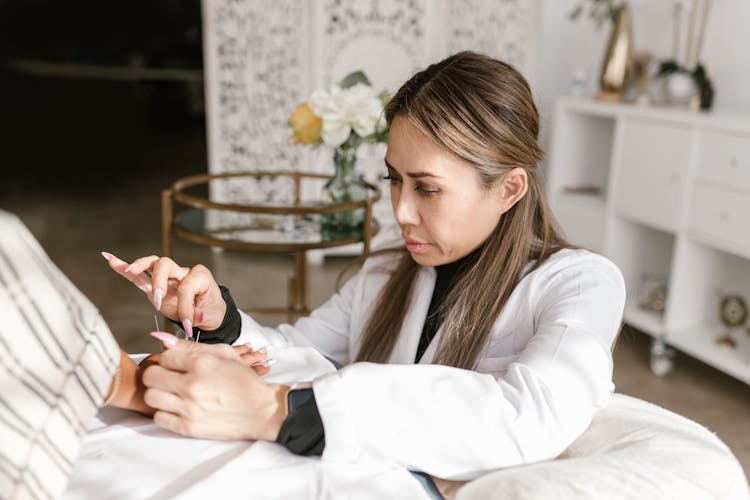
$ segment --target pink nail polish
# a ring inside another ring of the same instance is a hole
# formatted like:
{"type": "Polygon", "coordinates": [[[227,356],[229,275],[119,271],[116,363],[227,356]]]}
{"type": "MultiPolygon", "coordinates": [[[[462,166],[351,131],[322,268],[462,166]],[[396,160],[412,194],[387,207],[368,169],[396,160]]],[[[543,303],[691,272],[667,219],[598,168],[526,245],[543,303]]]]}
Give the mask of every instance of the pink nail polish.
{"type": "Polygon", "coordinates": [[[178,341],[178,338],[171,334],[166,332],[158,331],[153,332],[149,332],[151,336],[161,341],[165,346],[170,347],[176,345],[178,341]]]}
{"type": "Polygon", "coordinates": [[[105,260],[109,261],[113,256],[113,255],[107,252],[102,251],[101,254],[105,259],[105,260]]]}
{"type": "Polygon", "coordinates": [[[193,330],[191,321],[188,319],[186,319],[182,321],[183,330],[184,330],[188,338],[192,338],[193,336],[193,330]]]}
{"type": "Polygon", "coordinates": [[[160,287],[156,287],[153,291],[153,302],[156,310],[158,311],[160,310],[163,297],[163,291],[160,287]]]}
{"type": "Polygon", "coordinates": [[[273,365],[277,362],[277,360],[273,358],[269,358],[271,359],[268,359],[259,365],[265,367],[269,367],[273,365]]]}
{"type": "Polygon", "coordinates": [[[124,270],[125,273],[127,273],[131,272],[133,268],[133,264],[129,264],[124,270]]]}

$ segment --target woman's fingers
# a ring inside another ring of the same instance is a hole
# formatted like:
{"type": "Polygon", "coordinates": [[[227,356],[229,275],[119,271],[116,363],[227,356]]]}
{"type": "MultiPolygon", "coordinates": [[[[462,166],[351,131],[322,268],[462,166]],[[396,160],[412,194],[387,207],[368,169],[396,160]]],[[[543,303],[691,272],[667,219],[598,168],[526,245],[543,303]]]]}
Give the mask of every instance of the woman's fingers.
{"type": "Polygon", "coordinates": [[[245,365],[252,367],[253,366],[260,365],[268,360],[268,354],[264,351],[256,351],[239,355],[245,365]]]}
{"type": "Polygon", "coordinates": [[[150,407],[160,411],[164,411],[180,415],[184,413],[182,398],[171,392],[156,388],[147,388],[144,394],[144,402],[150,407]]]}
{"type": "Polygon", "coordinates": [[[270,366],[275,363],[275,359],[269,357],[266,346],[256,351],[253,351],[251,346],[248,344],[241,344],[232,347],[237,354],[239,354],[241,359],[244,364],[254,370],[259,376],[263,376],[270,372],[270,366]]]}
{"type": "Polygon", "coordinates": [[[124,270],[127,273],[134,274],[138,274],[143,272],[149,270],[156,261],[159,260],[159,257],[155,255],[149,255],[151,256],[142,257],[135,260],[128,265],[124,270]]]}
{"type": "Polygon", "coordinates": [[[149,389],[157,389],[179,395],[185,388],[185,380],[184,370],[177,370],[173,368],[168,368],[161,365],[164,361],[164,356],[160,360],[160,364],[156,364],[149,366],[143,370],[142,379],[144,385],[149,389]]]}
{"type": "Polygon", "coordinates": [[[252,366],[251,369],[259,376],[264,376],[270,372],[271,368],[266,366],[260,365],[256,365],[258,366],[252,366]]]}
{"type": "Polygon", "coordinates": [[[145,274],[128,272],[124,271],[131,265],[129,263],[107,252],[101,252],[105,259],[108,261],[109,267],[117,273],[125,278],[147,294],[151,294],[151,283],[149,278],[145,274]]]}
{"type": "Polygon", "coordinates": [[[145,268],[151,272],[151,282],[153,287],[152,302],[157,310],[161,310],[162,301],[166,293],[169,289],[169,281],[172,280],[179,282],[189,273],[189,269],[180,266],[170,258],[164,257],[154,259],[147,258],[134,269],[138,269],[147,264],[149,265],[145,268]]]}
{"type": "Polygon", "coordinates": [[[234,345],[233,344],[232,348],[236,353],[240,355],[248,353],[253,352],[251,344],[247,343],[244,344],[234,345]]]}
{"type": "Polygon", "coordinates": [[[205,344],[175,339],[174,343],[169,344],[167,350],[163,352],[159,362],[161,366],[170,370],[181,372],[206,370],[211,369],[206,365],[208,364],[207,357],[220,358],[236,361],[239,356],[232,347],[226,344],[205,344]]]}
{"type": "Polygon", "coordinates": [[[157,411],[153,417],[154,423],[163,428],[172,432],[185,436],[190,436],[192,435],[186,420],[185,420],[176,414],[165,411],[157,411]]]}
{"type": "Polygon", "coordinates": [[[216,283],[211,273],[205,266],[197,265],[192,268],[181,280],[177,290],[177,312],[178,318],[183,324],[183,328],[187,333],[191,333],[192,325],[199,326],[206,330],[212,330],[217,328],[221,325],[226,309],[226,304],[216,283]]]}
{"type": "Polygon", "coordinates": [[[107,252],[101,252],[113,270],[130,281],[149,296],[155,308],[168,317],[182,322],[183,330],[192,338],[193,327],[197,326],[205,330],[214,330],[222,324],[226,310],[226,305],[211,272],[204,266],[198,265],[192,268],[181,267],[170,258],[153,255],[139,258],[129,263],[107,252]]]}

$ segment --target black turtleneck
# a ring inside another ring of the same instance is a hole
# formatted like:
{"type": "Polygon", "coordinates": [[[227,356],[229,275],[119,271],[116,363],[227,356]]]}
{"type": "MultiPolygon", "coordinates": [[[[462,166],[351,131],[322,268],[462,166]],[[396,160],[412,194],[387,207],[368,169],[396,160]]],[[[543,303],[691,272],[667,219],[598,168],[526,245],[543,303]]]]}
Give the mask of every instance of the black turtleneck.
{"type": "Polygon", "coordinates": [[[445,298],[466,269],[475,262],[482,248],[481,246],[468,255],[456,261],[435,267],[436,273],[436,281],[428,311],[424,324],[415,358],[415,363],[419,363],[424,353],[437,332],[442,323],[444,318],[440,317],[440,308],[445,298]]]}

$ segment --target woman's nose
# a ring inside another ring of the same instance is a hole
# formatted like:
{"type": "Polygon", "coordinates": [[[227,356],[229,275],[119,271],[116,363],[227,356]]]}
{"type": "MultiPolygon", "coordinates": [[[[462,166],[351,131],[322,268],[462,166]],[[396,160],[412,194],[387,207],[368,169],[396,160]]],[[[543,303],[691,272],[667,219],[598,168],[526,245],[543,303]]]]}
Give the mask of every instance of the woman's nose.
{"type": "Polygon", "coordinates": [[[416,204],[413,195],[407,190],[403,190],[394,198],[394,214],[397,222],[400,226],[409,225],[417,225],[419,222],[419,216],[416,204]]]}

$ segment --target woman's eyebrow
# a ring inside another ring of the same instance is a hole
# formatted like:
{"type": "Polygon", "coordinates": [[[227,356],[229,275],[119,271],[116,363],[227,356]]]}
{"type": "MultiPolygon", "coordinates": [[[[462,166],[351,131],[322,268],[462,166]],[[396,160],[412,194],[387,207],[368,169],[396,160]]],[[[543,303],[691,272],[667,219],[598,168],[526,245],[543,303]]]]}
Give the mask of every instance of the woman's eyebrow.
{"type": "MultiPolygon", "coordinates": [[[[442,178],[442,177],[429,172],[424,172],[421,171],[417,172],[408,172],[406,175],[411,178],[417,179],[418,178],[430,177],[435,178],[442,178]]],[[[384,159],[385,165],[388,168],[397,171],[397,169],[390,164],[387,159],[384,159]]]]}

